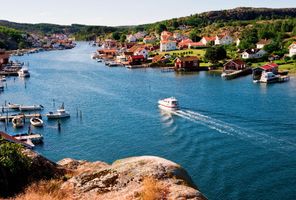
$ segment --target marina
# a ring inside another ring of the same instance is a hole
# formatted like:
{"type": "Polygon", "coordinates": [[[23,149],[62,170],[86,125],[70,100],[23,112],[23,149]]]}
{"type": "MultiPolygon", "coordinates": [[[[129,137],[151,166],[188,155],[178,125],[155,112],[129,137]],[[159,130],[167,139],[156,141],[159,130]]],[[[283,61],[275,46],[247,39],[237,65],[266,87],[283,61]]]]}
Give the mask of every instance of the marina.
{"type": "Polygon", "coordinates": [[[108,67],[89,58],[94,49],[87,43],[77,43],[77,48],[65,51],[49,51],[16,58],[21,61],[30,63],[30,79],[6,77],[7,90],[0,94],[0,103],[7,109],[9,101],[17,109],[2,113],[0,128],[11,135],[23,134],[31,127],[32,132],[42,135],[44,143],[33,147],[36,151],[54,161],[69,157],[87,160],[100,160],[110,163],[120,158],[141,155],[154,155],[164,157],[178,163],[188,170],[193,179],[209,199],[215,199],[219,193],[222,199],[239,199],[242,195],[249,199],[281,199],[284,195],[293,193],[296,161],[292,155],[296,152],[294,135],[296,104],[296,81],[293,76],[284,84],[253,84],[252,76],[245,76],[225,82],[219,74],[208,72],[199,72],[184,74],[172,72],[163,73],[161,68],[147,68],[135,70],[128,70],[123,67],[108,67]],[[10,121],[19,112],[18,105],[35,105],[44,105],[44,110],[25,112],[26,120],[23,128],[15,129],[10,122],[7,127],[4,122],[8,114],[10,121]],[[173,96],[180,102],[179,109],[171,115],[158,108],[158,101],[173,96]],[[64,101],[65,111],[71,114],[70,118],[47,120],[46,114],[57,113],[64,101]],[[44,128],[31,126],[29,121],[33,117],[42,117],[44,128]],[[245,188],[246,184],[252,186],[251,190],[245,188]]]}

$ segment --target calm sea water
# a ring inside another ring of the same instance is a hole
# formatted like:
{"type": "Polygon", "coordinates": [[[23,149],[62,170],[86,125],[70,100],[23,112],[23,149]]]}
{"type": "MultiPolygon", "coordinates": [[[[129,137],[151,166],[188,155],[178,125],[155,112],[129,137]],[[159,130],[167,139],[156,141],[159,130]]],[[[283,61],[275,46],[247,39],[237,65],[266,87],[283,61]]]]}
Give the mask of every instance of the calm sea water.
{"type": "MultiPolygon", "coordinates": [[[[85,43],[79,43],[77,48],[70,50],[46,52],[13,58],[30,63],[31,78],[25,80],[8,78],[6,91],[0,94],[0,103],[9,102],[24,104],[41,104],[45,106],[44,114],[49,111],[53,111],[64,102],[66,107],[71,113],[71,118],[62,121],[62,131],[58,133],[56,121],[46,121],[45,128],[33,130],[44,134],[44,144],[35,149],[41,154],[55,161],[68,157],[93,161],[99,160],[111,163],[118,159],[132,156],[153,155],[164,157],[180,164],[188,171],[201,191],[210,199],[296,199],[296,134],[296,79],[292,78],[290,82],[282,84],[267,85],[253,84],[250,76],[230,81],[223,81],[219,75],[205,72],[182,75],[171,73],[163,73],[157,69],[143,69],[131,70],[124,68],[109,68],[90,59],[90,54],[96,49],[85,43]],[[157,99],[174,96],[179,100],[182,109],[178,115],[171,116],[160,111],[157,106],[157,99]]],[[[27,127],[22,130],[14,130],[10,125],[8,133],[26,132],[27,127]]],[[[4,131],[4,125],[0,122],[0,129],[4,131]]]]}

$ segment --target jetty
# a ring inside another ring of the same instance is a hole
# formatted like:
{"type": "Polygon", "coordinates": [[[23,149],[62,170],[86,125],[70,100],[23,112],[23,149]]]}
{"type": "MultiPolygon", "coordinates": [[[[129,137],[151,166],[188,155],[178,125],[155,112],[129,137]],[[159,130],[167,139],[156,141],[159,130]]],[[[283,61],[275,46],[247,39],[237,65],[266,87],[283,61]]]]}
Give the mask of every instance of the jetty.
{"type": "Polygon", "coordinates": [[[0,115],[0,121],[4,121],[6,120],[11,121],[14,117],[18,117],[28,119],[35,117],[40,118],[42,117],[42,115],[38,113],[30,114],[25,114],[22,113],[18,114],[9,115],[5,114],[7,115],[4,114],[0,115]]]}
{"type": "Polygon", "coordinates": [[[31,133],[23,133],[25,134],[21,134],[13,135],[12,137],[19,141],[20,141],[26,144],[32,148],[34,148],[36,144],[40,144],[43,143],[43,136],[41,134],[31,133]]]}

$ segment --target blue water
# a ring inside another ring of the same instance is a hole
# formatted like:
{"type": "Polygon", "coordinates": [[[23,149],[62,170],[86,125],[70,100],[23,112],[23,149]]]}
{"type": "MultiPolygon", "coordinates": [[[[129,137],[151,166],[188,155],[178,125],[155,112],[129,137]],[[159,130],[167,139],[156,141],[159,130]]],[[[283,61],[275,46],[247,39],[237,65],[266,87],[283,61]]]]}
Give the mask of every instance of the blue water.
{"type": "MultiPolygon", "coordinates": [[[[6,90],[0,94],[0,103],[9,102],[25,104],[41,104],[45,106],[44,114],[54,110],[64,102],[66,109],[71,112],[71,118],[62,121],[62,131],[58,132],[56,121],[46,121],[46,126],[33,131],[44,134],[44,144],[35,149],[41,154],[55,161],[68,157],[93,161],[99,160],[111,163],[118,159],[131,156],[152,155],[164,157],[180,164],[188,171],[199,188],[210,199],[296,199],[295,185],[296,181],[296,79],[292,78],[289,83],[269,85],[253,84],[250,76],[230,81],[224,81],[218,74],[205,72],[182,75],[173,73],[163,73],[158,69],[141,69],[131,70],[124,68],[109,68],[90,59],[90,54],[96,50],[85,43],[79,43],[77,48],[70,50],[46,52],[13,58],[30,63],[31,78],[25,80],[8,78],[6,90]],[[175,115],[169,115],[160,111],[156,103],[158,99],[175,95],[183,109],[175,115]]],[[[15,130],[10,126],[7,131],[12,134],[26,131],[27,127],[21,130],[15,130]]],[[[4,131],[4,124],[0,123],[0,129],[4,131]]]]}

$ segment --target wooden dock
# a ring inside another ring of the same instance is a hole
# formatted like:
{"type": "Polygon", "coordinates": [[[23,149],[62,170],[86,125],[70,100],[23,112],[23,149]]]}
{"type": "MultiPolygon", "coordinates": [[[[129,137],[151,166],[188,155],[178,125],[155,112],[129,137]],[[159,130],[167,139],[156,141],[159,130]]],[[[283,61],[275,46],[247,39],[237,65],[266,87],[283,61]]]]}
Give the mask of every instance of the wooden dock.
{"type": "Polygon", "coordinates": [[[18,117],[22,118],[25,117],[25,119],[29,119],[33,117],[36,117],[41,118],[42,116],[41,114],[37,113],[35,114],[20,114],[10,115],[6,115],[4,114],[0,115],[0,121],[4,121],[8,119],[8,121],[11,121],[14,117],[18,117]]]}

